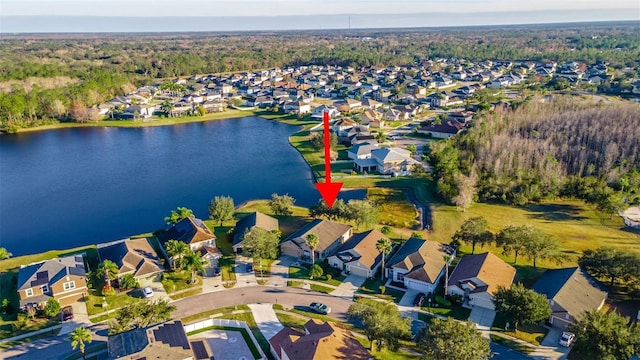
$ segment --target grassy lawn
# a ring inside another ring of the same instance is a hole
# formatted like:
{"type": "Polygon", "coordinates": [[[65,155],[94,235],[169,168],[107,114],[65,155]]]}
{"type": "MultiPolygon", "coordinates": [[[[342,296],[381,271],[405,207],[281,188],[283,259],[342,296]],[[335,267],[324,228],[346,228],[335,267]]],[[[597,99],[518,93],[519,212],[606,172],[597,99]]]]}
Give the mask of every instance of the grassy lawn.
{"type": "MultiPolygon", "coordinates": [[[[58,334],[60,330],[56,329],[54,330],[45,332],[41,334],[24,338],[19,340],[1,343],[0,345],[0,349],[6,349],[22,344],[38,340],[47,338],[58,334]]],[[[39,329],[29,329],[27,332],[38,330],[39,329]]],[[[19,335],[21,333],[17,333],[11,336],[19,335]]]]}
{"type": "Polygon", "coordinates": [[[420,359],[420,357],[416,355],[410,354],[400,349],[396,352],[393,352],[386,348],[380,349],[374,349],[374,351],[369,350],[370,348],[370,342],[366,337],[362,336],[354,336],[372,355],[374,359],[379,360],[399,360],[420,359]]]}
{"type": "Polygon", "coordinates": [[[335,290],[336,289],[320,285],[314,284],[310,284],[310,288],[315,291],[325,293],[327,294],[335,290]]]}
{"type": "MultiPolygon", "coordinates": [[[[303,279],[307,280],[310,276],[308,268],[293,267],[289,267],[289,278],[296,279],[303,279]]],[[[318,278],[312,279],[311,280],[325,283],[329,285],[338,286],[341,284],[345,277],[344,276],[340,276],[336,278],[332,278],[328,281],[326,274],[318,278]]],[[[324,267],[326,266],[320,265],[324,267]]]]}
{"type": "Polygon", "coordinates": [[[95,245],[91,245],[65,250],[53,250],[37,254],[20,256],[0,261],[0,272],[4,272],[13,269],[18,269],[21,265],[25,265],[55,258],[62,257],[84,252],[91,248],[95,251],[96,247],[95,245]]]}
{"type": "Polygon", "coordinates": [[[232,306],[214,309],[182,318],[181,321],[185,324],[193,323],[200,320],[207,319],[217,314],[230,314],[234,311],[243,310],[251,310],[248,306],[243,304],[243,305],[232,306]]]}
{"type": "Polygon", "coordinates": [[[276,315],[283,326],[288,327],[304,330],[304,326],[308,320],[308,319],[298,316],[291,315],[279,312],[276,312],[276,315]]]}
{"type": "Polygon", "coordinates": [[[451,317],[458,320],[468,320],[471,310],[460,306],[455,306],[451,308],[437,307],[422,307],[422,309],[430,312],[436,314],[444,316],[451,317]]]}
{"type": "Polygon", "coordinates": [[[532,353],[534,350],[533,348],[514,341],[509,339],[506,339],[497,335],[491,334],[490,336],[492,341],[499,344],[512,349],[519,352],[526,354],[532,353]]]}
{"type": "Polygon", "coordinates": [[[411,228],[418,223],[416,219],[417,212],[414,206],[407,199],[404,191],[400,189],[384,188],[377,187],[367,189],[367,198],[377,203],[378,207],[379,219],[380,224],[398,227],[411,228]]]}
{"type": "Polygon", "coordinates": [[[90,295],[86,296],[86,302],[87,312],[89,316],[101,313],[105,311],[112,310],[122,307],[135,302],[143,301],[143,299],[131,296],[124,293],[119,295],[109,296],[106,297],[107,307],[105,308],[102,307],[103,301],[103,296],[90,295]]]}
{"type": "Polygon", "coordinates": [[[231,327],[223,326],[211,326],[191,332],[187,333],[188,336],[192,336],[209,330],[222,330],[237,331],[241,333],[243,338],[245,342],[249,348],[252,354],[255,359],[260,359],[261,356],[253,341],[249,335],[246,329],[242,328],[231,327]]]}
{"type": "Polygon", "coordinates": [[[247,312],[248,313],[235,314],[223,316],[219,318],[225,319],[229,319],[241,321],[245,321],[256,339],[259,345],[269,360],[270,359],[274,359],[270,351],[270,344],[264,336],[260,331],[251,313],[247,312]]]}
{"type": "Polygon", "coordinates": [[[385,289],[385,293],[383,294],[380,293],[380,287],[382,283],[378,275],[374,279],[367,279],[364,283],[358,290],[359,293],[375,296],[381,298],[398,303],[401,299],[405,292],[399,290],[388,288],[385,289]]]}
{"type": "Polygon", "coordinates": [[[233,287],[236,282],[236,276],[234,271],[235,263],[235,256],[224,256],[219,261],[223,283],[224,287],[233,287]]]}
{"type": "Polygon", "coordinates": [[[191,271],[167,271],[163,273],[162,279],[162,283],[165,290],[168,294],[175,292],[194,287],[201,287],[202,283],[202,277],[196,274],[197,282],[194,284],[187,283],[191,280],[191,271]]]}
{"type": "Polygon", "coordinates": [[[517,331],[505,331],[504,328],[506,323],[506,319],[502,314],[498,313],[495,319],[491,329],[493,331],[501,332],[505,334],[519,339],[525,341],[534,345],[539,346],[541,341],[542,341],[549,330],[538,325],[523,324],[519,326],[517,331]]]}
{"type": "Polygon", "coordinates": [[[202,293],[203,290],[202,287],[198,287],[190,290],[173,295],[169,296],[172,300],[176,300],[188,297],[197,295],[202,293]]]}
{"type": "MultiPolygon", "coordinates": [[[[104,350],[106,350],[108,345],[107,342],[103,341],[99,343],[86,344],[85,353],[88,354],[99,351],[104,350]]],[[[78,349],[77,353],[76,353],[65,358],[65,360],[75,360],[84,358],[78,349]]],[[[97,360],[98,359],[97,355],[96,357],[88,357],[87,360],[95,359],[97,360]]]]}
{"type": "MultiPolygon", "coordinates": [[[[594,209],[594,207],[581,201],[569,200],[558,200],[556,201],[519,207],[496,204],[474,204],[464,213],[458,211],[455,207],[439,205],[435,207],[434,218],[434,230],[428,237],[442,243],[448,243],[465,219],[476,216],[483,216],[488,220],[490,231],[497,232],[507,224],[518,225],[529,224],[552,235],[561,242],[566,254],[570,255],[570,261],[562,265],[544,261],[539,261],[539,268],[554,268],[575,265],[583,250],[607,246],[618,248],[627,251],[636,251],[640,233],[625,229],[621,218],[615,217],[611,220],[594,209]]],[[[534,270],[529,267],[532,261],[520,256],[517,267],[521,278],[526,278],[528,273],[534,270]]],[[[510,263],[513,263],[513,256],[501,256],[501,250],[492,245],[475,251],[489,250],[510,263]]],[[[462,252],[470,252],[470,247],[465,245],[460,248],[462,252]]],[[[530,275],[536,275],[535,271],[530,275]]]]}

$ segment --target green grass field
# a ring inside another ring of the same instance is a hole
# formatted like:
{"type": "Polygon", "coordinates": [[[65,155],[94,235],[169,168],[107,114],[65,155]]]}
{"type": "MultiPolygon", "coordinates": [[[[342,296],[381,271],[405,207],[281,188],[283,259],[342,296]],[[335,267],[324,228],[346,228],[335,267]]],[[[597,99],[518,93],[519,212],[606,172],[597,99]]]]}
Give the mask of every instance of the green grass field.
{"type": "Polygon", "coordinates": [[[379,216],[379,224],[397,227],[410,228],[417,224],[417,213],[415,208],[407,199],[404,191],[400,189],[383,188],[378,187],[367,189],[367,199],[376,202],[379,216]]]}
{"type": "MultiPolygon", "coordinates": [[[[561,242],[566,254],[570,256],[570,260],[562,265],[544,261],[539,261],[538,268],[554,268],[575,265],[579,256],[587,249],[595,249],[602,246],[608,246],[628,251],[638,251],[640,242],[640,233],[632,231],[624,227],[622,219],[618,217],[611,219],[595,210],[594,206],[575,200],[555,200],[557,201],[519,207],[496,204],[474,204],[463,213],[452,206],[436,205],[434,213],[434,230],[425,237],[444,243],[450,242],[451,238],[465,220],[471,217],[482,216],[487,219],[490,231],[497,233],[506,225],[530,225],[550,234],[561,242]]],[[[513,256],[501,256],[501,250],[492,245],[481,248],[476,248],[476,252],[491,251],[513,264],[513,256]]],[[[531,264],[530,260],[520,256],[517,265],[524,270],[531,264]]],[[[463,253],[470,253],[471,249],[467,244],[461,247],[463,253]]]]}

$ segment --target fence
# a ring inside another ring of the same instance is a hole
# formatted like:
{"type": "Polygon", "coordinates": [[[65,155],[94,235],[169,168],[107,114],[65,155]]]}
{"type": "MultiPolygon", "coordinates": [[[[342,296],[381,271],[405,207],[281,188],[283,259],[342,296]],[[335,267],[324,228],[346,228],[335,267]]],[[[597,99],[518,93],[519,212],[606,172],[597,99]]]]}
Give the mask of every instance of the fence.
{"type": "Polygon", "coordinates": [[[254,345],[260,354],[261,356],[261,360],[267,358],[264,353],[258,342],[254,336],[252,332],[245,322],[236,320],[216,319],[208,319],[195,323],[189,324],[184,326],[185,333],[187,333],[215,326],[240,328],[246,330],[254,345]]]}

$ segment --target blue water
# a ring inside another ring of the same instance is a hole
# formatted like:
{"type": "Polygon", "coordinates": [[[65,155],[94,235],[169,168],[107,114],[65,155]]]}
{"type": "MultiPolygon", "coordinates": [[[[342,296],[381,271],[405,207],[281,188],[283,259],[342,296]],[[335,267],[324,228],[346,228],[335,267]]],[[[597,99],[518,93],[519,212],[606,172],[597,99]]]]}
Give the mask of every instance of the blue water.
{"type": "MultiPolygon", "coordinates": [[[[248,200],[270,198],[272,193],[289,194],[295,198],[297,205],[308,206],[317,203],[319,196],[313,184],[312,174],[302,157],[287,141],[298,128],[255,117],[147,128],[79,128],[0,136],[0,245],[17,255],[98,243],[156,230],[164,226],[163,218],[178,206],[190,207],[199,218],[207,218],[209,201],[216,195],[230,195],[237,205],[248,200]]],[[[349,196],[362,197],[362,193],[349,196]]]]}

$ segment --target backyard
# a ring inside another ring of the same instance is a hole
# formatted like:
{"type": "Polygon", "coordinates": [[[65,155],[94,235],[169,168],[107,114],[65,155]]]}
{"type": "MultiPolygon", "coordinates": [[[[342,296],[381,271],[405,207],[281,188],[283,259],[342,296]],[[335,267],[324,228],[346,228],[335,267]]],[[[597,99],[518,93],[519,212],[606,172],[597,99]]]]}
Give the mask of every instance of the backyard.
{"type": "Polygon", "coordinates": [[[413,226],[418,224],[417,217],[417,212],[415,206],[408,201],[405,192],[401,189],[397,189],[376,187],[367,189],[367,198],[376,203],[378,211],[380,224],[411,229],[413,226]]]}

